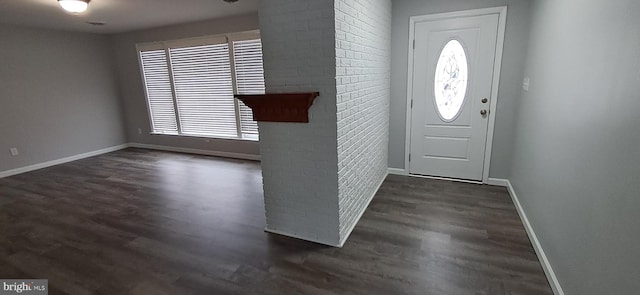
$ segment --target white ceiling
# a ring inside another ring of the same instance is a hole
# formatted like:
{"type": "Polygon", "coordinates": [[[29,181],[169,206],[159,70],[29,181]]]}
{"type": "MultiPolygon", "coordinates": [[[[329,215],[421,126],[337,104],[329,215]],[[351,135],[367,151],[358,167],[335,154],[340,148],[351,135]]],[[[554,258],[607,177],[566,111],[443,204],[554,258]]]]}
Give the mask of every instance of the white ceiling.
{"type": "Polygon", "coordinates": [[[116,33],[196,21],[257,12],[259,0],[240,0],[235,3],[228,3],[221,0],[91,0],[87,11],[79,15],[74,15],[64,12],[59,6],[56,0],[0,0],[0,23],[54,29],[98,33],[116,33]],[[94,26],[86,23],[90,21],[103,21],[107,24],[103,26],[94,26]]]}

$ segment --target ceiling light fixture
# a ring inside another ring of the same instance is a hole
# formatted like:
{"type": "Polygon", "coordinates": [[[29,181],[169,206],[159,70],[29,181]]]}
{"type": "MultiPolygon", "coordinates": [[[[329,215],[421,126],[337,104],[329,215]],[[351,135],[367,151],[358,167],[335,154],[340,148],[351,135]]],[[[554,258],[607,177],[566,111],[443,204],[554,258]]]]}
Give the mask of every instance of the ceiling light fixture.
{"type": "Polygon", "coordinates": [[[58,2],[63,9],[68,12],[76,14],[84,12],[87,8],[90,1],[91,0],[58,0],[58,2]]]}

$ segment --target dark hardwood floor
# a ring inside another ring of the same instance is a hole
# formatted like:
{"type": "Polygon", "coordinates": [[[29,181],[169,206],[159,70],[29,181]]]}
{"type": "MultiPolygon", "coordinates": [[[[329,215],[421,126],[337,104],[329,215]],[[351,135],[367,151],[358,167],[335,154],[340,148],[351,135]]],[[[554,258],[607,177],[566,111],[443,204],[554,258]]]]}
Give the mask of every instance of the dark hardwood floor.
{"type": "Polygon", "coordinates": [[[132,149],[120,151],[7,178],[0,179],[0,278],[49,278],[50,294],[395,294],[552,294],[543,272],[505,188],[394,176],[389,176],[343,248],[332,248],[290,238],[265,233],[260,164],[255,162],[132,149]]]}

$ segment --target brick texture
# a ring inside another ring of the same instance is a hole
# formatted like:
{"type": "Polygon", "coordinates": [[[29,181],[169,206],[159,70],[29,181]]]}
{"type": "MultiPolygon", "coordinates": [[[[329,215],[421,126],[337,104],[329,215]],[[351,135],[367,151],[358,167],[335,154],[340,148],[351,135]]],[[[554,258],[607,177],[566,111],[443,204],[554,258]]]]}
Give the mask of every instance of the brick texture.
{"type": "Polygon", "coordinates": [[[390,50],[391,4],[389,0],[354,1],[298,0],[270,0],[261,2],[259,10],[267,93],[320,91],[320,95],[310,108],[310,124],[259,122],[267,230],[278,233],[335,246],[342,245],[387,172],[390,50]]]}
{"type": "Polygon", "coordinates": [[[391,0],[335,0],[336,57],[337,131],[339,214],[339,227],[341,242],[345,241],[387,174],[390,86],[390,74],[391,0]]]}
{"type": "Polygon", "coordinates": [[[263,50],[266,89],[268,93],[289,92],[320,92],[310,110],[310,124],[260,122],[260,145],[262,162],[267,229],[274,232],[331,245],[339,244],[338,219],[338,196],[336,104],[334,16],[333,2],[324,0],[262,0],[259,13],[263,50]]]}

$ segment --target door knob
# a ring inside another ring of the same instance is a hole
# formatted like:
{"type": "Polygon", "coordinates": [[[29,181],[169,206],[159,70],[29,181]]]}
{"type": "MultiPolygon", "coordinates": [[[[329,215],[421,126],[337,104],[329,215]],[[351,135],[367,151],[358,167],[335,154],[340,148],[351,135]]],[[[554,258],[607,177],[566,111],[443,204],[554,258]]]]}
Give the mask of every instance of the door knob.
{"type": "Polygon", "coordinates": [[[480,101],[483,103],[487,103],[488,101],[488,99],[486,98],[484,98],[480,101]]]}
{"type": "Polygon", "coordinates": [[[480,111],[480,114],[483,116],[487,115],[487,110],[484,110],[484,109],[480,111]]]}

